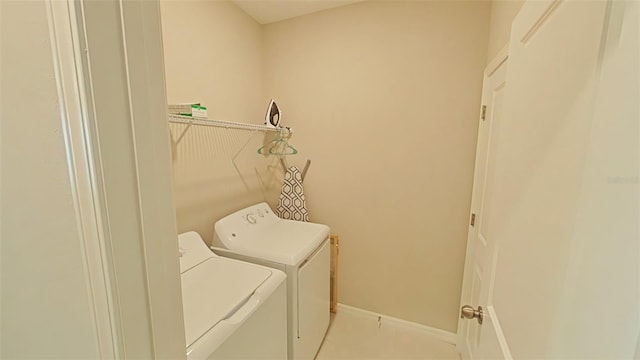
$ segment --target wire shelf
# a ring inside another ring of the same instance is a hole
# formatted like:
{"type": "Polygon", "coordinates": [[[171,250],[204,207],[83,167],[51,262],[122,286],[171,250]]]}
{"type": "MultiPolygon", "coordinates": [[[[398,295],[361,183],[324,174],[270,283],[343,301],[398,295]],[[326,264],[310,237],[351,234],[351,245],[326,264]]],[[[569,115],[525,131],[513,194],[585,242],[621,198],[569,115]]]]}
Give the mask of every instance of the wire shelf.
{"type": "MultiPolygon", "coordinates": [[[[176,146],[181,141],[188,131],[193,125],[215,127],[229,129],[235,129],[251,131],[270,132],[277,132],[286,129],[281,127],[275,128],[264,125],[260,125],[234,122],[221,120],[214,120],[181,115],[169,114],[168,117],[168,122],[173,123],[185,124],[187,125],[175,141],[176,146]]],[[[289,132],[290,129],[286,128],[289,132]]]]}
{"type": "Polygon", "coordinates": [[[180,123],[190,125],[210,126],[217,127],[232,129],[237,129],[255,131],[280,131],[282,128],[276,128],[263,125],[250,124],[233,122],[229,121],[219,120],[215,120],[193,117],[189,116],[177,115],[169,114],[169,122],[176,123],[180,123]]]}

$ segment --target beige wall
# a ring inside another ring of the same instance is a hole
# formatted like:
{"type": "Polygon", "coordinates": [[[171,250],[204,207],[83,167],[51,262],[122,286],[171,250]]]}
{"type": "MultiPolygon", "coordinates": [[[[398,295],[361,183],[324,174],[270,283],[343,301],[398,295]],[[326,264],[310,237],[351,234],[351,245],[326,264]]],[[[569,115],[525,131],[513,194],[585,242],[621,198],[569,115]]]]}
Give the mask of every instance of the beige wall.
{"type": "Polygon", "coordinates": [[[491,11],[490,24],[489,41],[487,55],[487,63],[493,60],[493,59],[503,47],[507,46],[510,37],[511,27],[513,20],[525,1],[523,0],[493,0],[491,3],[491,11]]]}
{"type": "Polygon", "coordinates": [[[308,157],[313,163],[304,185],[312,221],[329,224],[341,238],[339,286],[339,302],[454,332],[456,328],[466,241],[483,70],[486,59],[490,7],[488,2],[419,2],[365,2],[280,22],[265,26],[265,94],[278,100],[284,110],[283,122],[295,129],[292,141],[302,152],[290,162],[302,165],[308,157]]]}
{"type": "MultiPolygon", "coordinates": [[[[162,1],[161,6],[168,103],[200,101],[207,106],[209,118],[257,124],[263,123],[267,103],[264,99],[262,81],[262,31],[261,26],[232,3],[227,1],[162,1]]],[[[272,204],[279,189],[272,173],[267,170],[268,161],[255,155],[262,142],[262,135],[239,131],[199,127],[192,127],[183,140],[174,150],[174,192],[177,214],[178,232],[194,230],[200,233],[208,243],[211,239],[214,222],[230,212],[268,199],[272,204]],[[235,166],[230,159],[237,155],[235,166]]],[[[184,126],[172,125],[171,129],[175,139],[181,132],[184,126]]]]}
{"type": "Polygon", "coordinates": [[[99,358],[99,354],[87,279],[84,269],[83,254],[68,169],[58,101],[50,40],[44,1],[1,1],[0,5],[1,21],[1,90],[0,116],[2,120],[0,133],[1,149],[1,259],[0,358],[99,358]]]}

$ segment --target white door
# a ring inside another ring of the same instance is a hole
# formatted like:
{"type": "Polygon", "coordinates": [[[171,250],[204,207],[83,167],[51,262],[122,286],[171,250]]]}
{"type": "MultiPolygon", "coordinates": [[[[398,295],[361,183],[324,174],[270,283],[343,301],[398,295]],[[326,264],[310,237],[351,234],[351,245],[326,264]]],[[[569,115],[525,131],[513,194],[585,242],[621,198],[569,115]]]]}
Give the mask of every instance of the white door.
{"type": "MultiPolygon", "coordinates": [[[[477,212],[475,226],[471,227],[463,303],[484,308],[483,325],[477,325],[476,320],[460,320],[461,351],[464,358],[633,358],[640,327],[640,243],[638,229],[638,118],[639,78],[638,3],[631,1],[532,1],[526,3],[514,21],[511,36],[506,84],[503,94],[492,94],[503,102],[502,112],[488,114],[491,121],[488,156],[479,151],[478,158],[488,158],[487,166],[478,166],[472,211],[477,212]]],[[[482,124],[478,147],[484,145],[482,124]]]]}
{"type": "MultiPolygon", "coordinates": [[[[497,129],[501,123],[501,119],[508,59],[507,49],[503,49],[485,70],[483,86],[481,116],[479,124],[475,166],[474,183],[468,239],[467,261],[465,265],[465,277],[463,287],[462,304],[471,304],[475,306],[481,303],[481,292],[489,288],[486,267],[493,254],[492,238],[489,238],[485,232],[489,213],[484,207],[485,199],[491,199],[495,180],[491,178],[494,173],[492,167],[494,162],[491,155],[496,139],[492,134],[498,133],[497,129]]],[[[476,321],[460,321],[458,328],[458,340],[459,348],[465,358],[478,351],[481,332],[480,324],[476,321]]],[[[483,321],[483,329],[492,326],[483,321]]],[[[482,306],[485,310],[489,304],[485,301],[482,306]]]]}

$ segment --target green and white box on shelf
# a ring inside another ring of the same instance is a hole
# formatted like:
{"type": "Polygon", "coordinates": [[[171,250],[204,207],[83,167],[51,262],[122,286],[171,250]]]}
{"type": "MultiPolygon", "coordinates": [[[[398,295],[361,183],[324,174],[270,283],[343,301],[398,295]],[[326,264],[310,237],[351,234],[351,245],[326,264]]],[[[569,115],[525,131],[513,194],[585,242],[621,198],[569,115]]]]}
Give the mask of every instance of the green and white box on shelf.
{"type": "Polygon", "coordinates": [[[191,103],[187,104],[180,104],[168,105],[168,114],[175,114],[179,115],[205,118],[208,116],[207,112],[207,108],[199,103],[191,103]]]}

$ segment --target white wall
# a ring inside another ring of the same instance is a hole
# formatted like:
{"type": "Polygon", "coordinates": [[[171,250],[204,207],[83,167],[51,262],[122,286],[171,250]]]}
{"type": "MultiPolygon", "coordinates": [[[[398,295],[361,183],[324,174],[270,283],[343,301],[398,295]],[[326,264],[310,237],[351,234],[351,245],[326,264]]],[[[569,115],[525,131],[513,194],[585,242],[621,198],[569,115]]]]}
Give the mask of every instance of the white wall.
{"type": "Polygon", "coordinates": [[[283,122],[295,130],[292,141],[302,152],[288,161],[301,167],[308,157],[313,162],[304,185],[312,221],[328,224],[341,238],[339,286],[339,302],[450,331],[456,330],[466,241],[483,70],[486,59],[490,7],[488,2],[364,2],[279,22],[265,26],[265,95],[276,99],[284,110],[283,122]]]}
{"type": "MultiPolygon", "coordinates": [[[[262,81],[263,62],[262,49],[262,29],[257,23],[234,4],[228,1],[162,1],[161,6],[168,103],[175,103],[200,101],[208,107],[209,118],[248,123],[259,124],[264,123],[264,113],[268,104],[264,99],[262,81]]],[[[174,151],[174,192],[179,233],[193,229],[200,233],[208,243],[212,238],[214,222],[233,211],[266,200],[273,205],[279,189],[273,173],[268,170],[269,160],[257,156],[256,151],[263,144],[263,136],[244,131],[217,129],[193,126],[174,151]],[[239,153],[235,164],[230,160],[239,153]]],[[[185,127],[180,125],[171,125],[173,135],[176,139],[185,127]]]]}
{"type": "Polygon", "coordinates": [[[62,131],[45,5],[45,1],[2,1],[0,5],[1,19],[0,41],[1,47],[1,148],[1,275],[0,358],[98,358],[99,354],[86,274],[85,276],[81,239],[76,219],[62,131]]]}
{"type": "Polygon", "coordinates": [[[169,103],[178,103],[200,101],[209,108],[209,118],[241,122],[258,123],[263,120],[266,104],[262,104],[262,71],[261,26],[230,1],[182,1],[161,1],[161,7],[167,90],[167,99],[169,103]]]}

